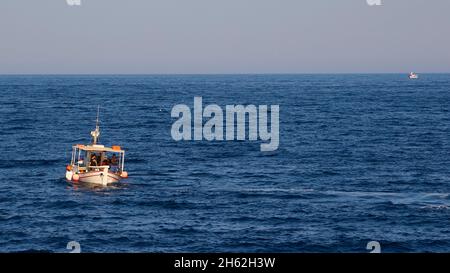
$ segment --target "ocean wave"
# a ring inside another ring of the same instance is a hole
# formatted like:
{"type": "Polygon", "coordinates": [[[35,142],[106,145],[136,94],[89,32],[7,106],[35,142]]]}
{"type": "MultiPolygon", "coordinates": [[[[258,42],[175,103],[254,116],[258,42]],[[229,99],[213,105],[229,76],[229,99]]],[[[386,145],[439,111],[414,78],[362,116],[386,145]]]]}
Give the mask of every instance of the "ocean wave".
{"type": "Polygon", "coordinates": [[[421,209],[432,210],[448,210],[450,207],[449,205],[442,205],[431,204],[423,206],[422,205],[421,209]]]}

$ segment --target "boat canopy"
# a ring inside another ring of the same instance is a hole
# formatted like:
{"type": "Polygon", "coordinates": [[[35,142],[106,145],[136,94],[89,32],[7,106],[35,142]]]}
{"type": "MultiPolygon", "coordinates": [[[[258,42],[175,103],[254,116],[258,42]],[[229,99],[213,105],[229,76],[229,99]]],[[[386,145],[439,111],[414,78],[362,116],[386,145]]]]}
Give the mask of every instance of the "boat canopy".
{"type": "Polygon", "coordinates": [[[121,153],[125,153],[125,151],[120,148],[122,147],[119,146],[105,147],[102,145],[86,145],[78,144],[72,147],[75,149],[77,149],[90,152],[104,152],[121,153]]]}
{"type": "MultiPolygon", "coordinates": [[[[106,147],[102,145],[94,144],[96,145],[88,145],[78,144],[71,147],[73,148],[71,161],[71,165],[78,165],[78,168],[80,168],[79,163],[81,161],[83,161],[81,151],[83,151],[87,152],[87,156],[89,156],[89,153],[103,153],[108,152],[120,154],[118,159],[119,163],[118,161],[119,170],[122,171],[124,170],[125,155],[125,151],[120,148],[122,147],[118,146],[106,147]]],[[[80,164],[85,164],[86,166],[90,163],[88,158],[87,161],[80,164]]],[[[103,157],[102,155],[102,159],[103,161],[103,157]]]]}

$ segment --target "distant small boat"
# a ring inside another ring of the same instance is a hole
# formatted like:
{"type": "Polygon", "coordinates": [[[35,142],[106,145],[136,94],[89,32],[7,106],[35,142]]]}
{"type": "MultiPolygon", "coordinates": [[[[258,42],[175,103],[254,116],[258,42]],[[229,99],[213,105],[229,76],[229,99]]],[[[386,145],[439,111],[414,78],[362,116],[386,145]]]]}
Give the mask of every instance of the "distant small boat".
{"type": "Polygon", "coordinates": [[[100,135],[99,121],[97,111],[97,121],[95,130],[91,131],[92,141],[91,145],[86,145],[78,144],[73,147],[72,152],[71,163],[66,166],[66,179],[70,181],[90,183],[104,186],[118,182],[123,178],[127,178],[128,174],[124,169],[125,151],[119,146],[106,147],[97,143],[100,135]]]}
{"type": "Polygon", "coordinates": [[[417,74],[413,72],[412,71],[409,75],[409,79],[418,79],[419,78],[418,74],[417,74]]]}

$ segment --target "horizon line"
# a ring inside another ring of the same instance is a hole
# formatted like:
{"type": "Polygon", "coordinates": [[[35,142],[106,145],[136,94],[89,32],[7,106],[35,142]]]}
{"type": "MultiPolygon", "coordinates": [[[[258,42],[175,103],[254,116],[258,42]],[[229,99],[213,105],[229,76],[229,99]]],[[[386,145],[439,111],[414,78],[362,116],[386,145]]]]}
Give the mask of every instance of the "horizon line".
{"type": "MultiPolygon", "coordinates": [[[[185,76],[206,75],[212,75],[210,76],[219,75],[379,75],[383,74],[388,75],[398,75],[407,74],[411,72],[411,71],[407,72],[263,72],[259,73],[251,72],[242,73],[238,72],[228,73],[0,73],[0,76],[105,76],[109,75],[124,76],[165,76],[163,75],[171,76],[178,75],[182,76],[187,75],[185,76]]],[[[414,72],[420,74],[450,74],[450,72],[414,72]]]]}

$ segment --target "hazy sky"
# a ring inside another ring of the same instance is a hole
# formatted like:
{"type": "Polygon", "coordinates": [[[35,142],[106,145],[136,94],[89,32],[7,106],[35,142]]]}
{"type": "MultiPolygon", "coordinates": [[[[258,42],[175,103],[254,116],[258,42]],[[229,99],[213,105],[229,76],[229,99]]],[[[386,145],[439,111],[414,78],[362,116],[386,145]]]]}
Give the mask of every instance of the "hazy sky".
{"type": "Polygon", "coordinates": [[[65,0],[0,0],[0,74],[16,73],[244,73],[389,72],[450,72],[450,0],[382,0],[383,6],[369,6],[364,0],[82,0],[82,6],[68,6],[65,0]]]}

